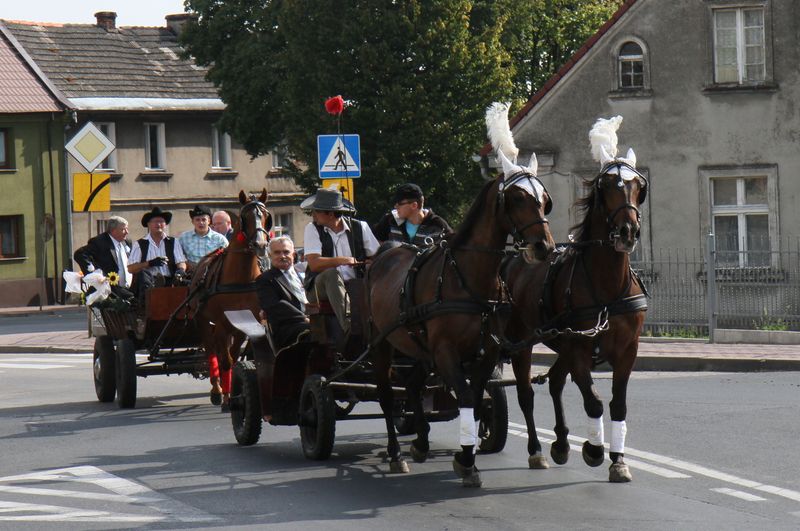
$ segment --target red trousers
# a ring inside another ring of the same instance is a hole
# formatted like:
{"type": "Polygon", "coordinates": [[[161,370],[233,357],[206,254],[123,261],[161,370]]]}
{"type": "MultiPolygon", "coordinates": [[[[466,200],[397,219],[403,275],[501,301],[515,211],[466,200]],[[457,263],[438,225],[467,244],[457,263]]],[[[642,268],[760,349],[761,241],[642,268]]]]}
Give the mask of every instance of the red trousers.
{"type": "Polygon", "coordinates": [[[229,369],[221,374],[217,357],[215,354],[211,353],[208,358],[209,368],[209,378],[220,378],[220,385],[224,394],[229,394],[231,389],[232,369],[229,369]]]}

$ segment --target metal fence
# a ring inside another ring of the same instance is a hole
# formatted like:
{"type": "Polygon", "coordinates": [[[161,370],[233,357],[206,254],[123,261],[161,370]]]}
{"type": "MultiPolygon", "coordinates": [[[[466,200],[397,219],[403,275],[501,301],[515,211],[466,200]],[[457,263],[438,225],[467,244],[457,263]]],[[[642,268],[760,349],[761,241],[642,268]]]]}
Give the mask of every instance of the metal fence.
{"type": "Polygon", "coordinates": [[[708,304],[710,292],[716,328],[756,329],[761,330],[800,330],[800,237],[781,239],[780,245],[768,244],[748,245],[748,251],[731,251],[737,247],[726,240],[715,242],[713,254],[705,249],[661,249],[654,251],[653,258],[632,262],[632,266],[641,275],[651,296],[645,323],[645,334],[658,336],[699,337],[708,336],[711,316],[708,304]],[[710,259],[715,265],[710,276],[707,264],[710,259]],[[714,291],[709,292],[709,280],[714,291]]]}

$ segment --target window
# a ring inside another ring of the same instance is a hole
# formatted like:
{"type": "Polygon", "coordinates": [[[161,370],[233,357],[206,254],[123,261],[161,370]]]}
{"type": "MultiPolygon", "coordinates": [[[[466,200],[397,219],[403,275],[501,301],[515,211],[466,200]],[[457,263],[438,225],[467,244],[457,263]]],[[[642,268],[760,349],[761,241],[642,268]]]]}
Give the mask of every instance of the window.
{"type": "MultiPolygon", "coordinates": [[[[111,122],[95,122],[95,126],[113,143],[116,145],[115,123],[111,122]]],[[[101,163],[97,168],[96,171],[108,171],[115,172],[117,169],[116,149],[105,159],[101,163]]]]}
{"type": "Polygon", "coordinates": [[[282,214],[275,214],[274,220],[275,220],[272,230],[275,237],[282,236],[287,236],[293,239],[292,236],[292,213],[284,213],[282,214]]]}
{"type": "Polygon", "coordinates": [[[764,8],[749,8],[718,9],[713,11],[714,31],[714,82],[719,83],[736,83],[740,84],[764,82],[766,78],[766,60],[764,8]]]}
{"type": "Polygon", "coordinates": [[[216,127],[212,127],[212,168],[219,169],[232,169],[231,154],[231,138],[229,134],[223,132],[216,127]]]}
{"type": "Polygon", "coordinates": [[[165,170],[166,165],[165,156],[166,148],[165,146],[164,123],[144,123],[145,133],[145,170],[165,170]]]}
{"type": "Polygon", "coordinates": [[[11,130],[7,128],[0,128],[0,169],[10,169],[14,167],[12,150],[11,149],[11,130]]]}
{"type": "Polygon", "coordinates": [[[13,215],[11,216],[0,216],[0,258],[17,258],[22,256],[21,244],[22,240],[21,234],[23,223],[23,216],[19,215],[13,215]]]}
{"type": "Polygon", "coordinates": [[[285,144],[281,144],[272,149],[272,168],[277,169],[283,168],[286,166],[287,158],[287,149],[285,144]]]}
{"type": "Polygon", "coordinates": [[[641,46],[634,42],[626,42],[619,51],[619,63],[618,67],[619,73],[619,89],[629,89],[644,88],[644,55],[641,46]]]}
{"type": "Polygon", "coordinates": [[[770,245],[768,183],[768,176],[754,176],[733,178],[713,178],[711,182],[713,229],[715,234],[718,263],[728,267],[765,267],[770,265],[770,245]]]}

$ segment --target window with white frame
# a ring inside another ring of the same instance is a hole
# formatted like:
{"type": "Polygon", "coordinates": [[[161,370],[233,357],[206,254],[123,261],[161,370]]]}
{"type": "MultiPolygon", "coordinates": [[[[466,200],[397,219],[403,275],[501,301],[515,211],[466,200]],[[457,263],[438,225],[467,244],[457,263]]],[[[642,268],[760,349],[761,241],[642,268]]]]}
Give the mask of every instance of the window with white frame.
{"type": "Polygon", "coordinates": [[[283,168],[286,166],[287,158],[287,149],[285,144],[281,144],[274,147],[271,153],[272,155],[272,168],[277,169],[283,168]]]}
{"type": "Polygon", "coordinates": [[[621,47],[618,58],[619,84],[619,89],[631,89],[644,88],[644,54],[640,45],[635,42],[629,41],[621,47]]]}
{"type": "Polygon", "coordinates": [[[212,127],[212,169],[232,169],[231,144],[231,138],[229,134],[222,131],[216,127],[212,127]]]}
{"type": "Polygon", "coordinates": [[[728,267],[765,267],[770,265],[771,242],[770,233],[769,184],[767,176],[754,175],[732,178],[711,178],[711,199],[712,228],[715,235],[718,264],[728,267]]]}
{"type": "Polygon", "coordinates": [[[22,238],[23,216],[19,215],[5,215],[0,217],[0,258],[18,258],[22,256],[22,238]]]}
{"type": "MultiPolygon", "coordinates": [[[[116,145],[115,123],[111,122],[94,122],[95,126],[114,144],[116,145]]],[[[117,171],[117,163],[116,150],[114,150],[107,158],[102,161],[95,171],[117,171]]]]}
{"type": "Polygon", "coordinates": [[[282,213],[280,214],[275,214],[274,218],[275,222],[272,228],[275,237],[280,236],[287,236],[292,238],[292,213],[282,213]]]}
{"type": "Polygon", "coordinates": [[[145,145],[145,170],[162,170],[166,169],[165,123],[144,123],[145,145]]]}
{"type": "Polygon", "coordinates": [[[766,59],[765,14],[763,7],[737,7],[739,8],[717,9],[713,11],[714,31],[714,82],[719,83],[736,83],[740,84],[764,82],[766,78],[766,59]]]}
{"type": "Polygon", "coordinates": [[[0,169],[9,169],[13,167],[13,157],[11,151],[11,130],[8,128],[0,128],[0,169]]]}

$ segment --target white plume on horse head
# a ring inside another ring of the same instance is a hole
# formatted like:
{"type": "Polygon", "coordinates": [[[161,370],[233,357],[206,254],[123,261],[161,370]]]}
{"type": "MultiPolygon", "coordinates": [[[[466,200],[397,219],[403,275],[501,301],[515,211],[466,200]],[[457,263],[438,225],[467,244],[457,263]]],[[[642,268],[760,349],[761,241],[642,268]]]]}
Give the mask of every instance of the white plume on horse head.
{"type": "MultiPolygon", "coordinates": [[[[538,163],[535,153],[532,153],[527,167],[523,167],[516,164],[519,150],[515,144],[508,120],[509,103],[494,102],[487,108],[486,115],[487,132],[491,143],[497,154],[502,166],[504,175],[504,181],[521,172],[525,172],[536,177],[538,169],[538,163]]],[[[512,181],[512,186],[517,186],[525,190],[540,201],[543,199],[544,189],[538,179],[516,179],[512,181]]]]}
{"type": "Polygon", "coordinates": [[[594,159],[603,165],[614,160],[617,155],[617,146],[618,140],[616,132],[620,126],[623,120],[622,116],[616,116],[609,119],[600,118],[596,121],[589,134],[592,155],[594,159]]]}
{"type": "Polygon", "coordinates": [[[508,112],[510,107],[510,103],[493,102],[486,110],[486,123],[489,140],[501,159],[505,157],[510,164],[515,164],[519,151],[515,144],[508,122],[508,112]]]}

